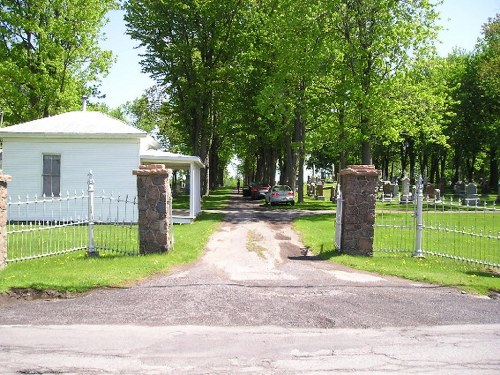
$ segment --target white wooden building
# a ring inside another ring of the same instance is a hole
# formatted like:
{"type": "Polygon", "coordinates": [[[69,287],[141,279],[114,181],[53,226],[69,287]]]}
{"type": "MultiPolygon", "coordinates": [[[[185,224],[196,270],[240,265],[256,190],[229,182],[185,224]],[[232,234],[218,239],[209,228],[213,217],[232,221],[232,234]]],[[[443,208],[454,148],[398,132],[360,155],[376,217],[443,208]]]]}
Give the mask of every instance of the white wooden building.
{"type": "Polygon", "coordinates": [[[190,203],[189,214],[173,222],[189,222],[197,216],[201,209],[200,170],[204,166],[198,157],[168,153],[160,150],[161,145],[145,132],[100,112],[76,111],[62,114],[0,129],[0,137],[3,143],[2,164],[4,174],[11,175],[12,179],[8,186],[8,193],[12,200],[47,196],[63,197],[67,195],[79,194],[86,189],[89,170],[93,172],[96,194],[103,191],[110,194],[133,197],[137,196],[136,177],[131,172],[141,164],[157,163],[165,164],[167,168],[189,170],[190,182],[190,203]]]}

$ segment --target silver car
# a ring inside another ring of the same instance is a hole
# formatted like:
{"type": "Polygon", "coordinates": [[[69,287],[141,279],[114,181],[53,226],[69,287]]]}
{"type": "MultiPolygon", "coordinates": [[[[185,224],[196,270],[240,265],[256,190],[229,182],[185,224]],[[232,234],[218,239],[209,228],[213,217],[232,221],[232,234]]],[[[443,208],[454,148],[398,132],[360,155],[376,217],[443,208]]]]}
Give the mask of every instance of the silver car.
{"type": "Polygon", "coordinates": [[[265,198],[266,204],[270,204],[272,205],[285,203],[283,204],[289,204],[294,205],[295,201],[294,200],[294,193],[292,189],[287,185],[275,185],[266,193],[265,198]]]}

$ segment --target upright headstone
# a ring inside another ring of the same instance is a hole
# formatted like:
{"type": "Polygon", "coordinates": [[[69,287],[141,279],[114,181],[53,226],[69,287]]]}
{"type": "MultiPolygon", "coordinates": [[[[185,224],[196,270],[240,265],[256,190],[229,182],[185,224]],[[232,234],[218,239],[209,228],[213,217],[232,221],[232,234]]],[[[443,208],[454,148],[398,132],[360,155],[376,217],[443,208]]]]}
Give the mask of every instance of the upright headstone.
{"type": "Polygon", "coordinates": [[[316,187],[315,194],[315,199],[318,200],[323,200],[325,199],[323,189],[324,188],[323,183],[321,180],[319,180],[316,187]]]}
{"type": "Polygon", "coordinates": [[[425,186],[424,191],[423,193],[427,200],[427,201],[432,200],[436,202],[440,202],[441,201],[440,196],[440,190],[436,188],[434,184],[429,184],[425,186]]]}
{"type": "Polygon", "coordinates": [[[353,255],[358,255],[371,256],[373,253],[373,241],[375,217],[375,205],[376,199],[377,181],[379,173],[373,165],[358,165],[356,166],[350,166],[340,172],[342,197],[344,202],[342,208],[342,227],[340,252],[353,255]]]}
{"type": "Polygon", "coordinates": [[[0,269],[4,268],[7,263],[7,213],[7,182],[11,181],[11,176],[5,175],[0,171],[0,269]]]}
{"type": "Polygon", "coordinates": [[[456,195],[460,198],[463,198],[465,194],[465,183],[461,181],[457,181],[454,186],[454,190],[455,194],[456,195]]]}
{"type": "Polygon", "coordinates": [[[169,229],[171,222],[171,208],[167,205],[171,204],[171,193],[168,179],[171,171],[162,164],[151,164],[149,165],[141,165],[138,169],[133,171],[133,175],[137,175],[138,207],[139,215],[138,221],[139,227],[140,254],[143,254],[167,252],[171,246],[172,240],[170,237],[169,229]]]}
{"type": "Polygon", "coordinates": [[[464,203],[466,204],[473,205],[477,205],[479,202],[479,197],[477,193],[477,186],[472,182],[471,182],[465,186],[465,194],[464,203]]]}
{"type": "Polygon", "coordinates": [[[413,197],[411,192],[410,191],[410,181],[409,177],[406,176],[401,179],[402,189],[402,193],[400,202],[403,203],[408,203],[413,201],[413,197]]]}
{"type": "Polygon", "coordinates": [[[393,186],[390,181],[385,181],[382,189],[383,191],[382,197],[382,201],[392,201],[393,195],[393,186]]]}

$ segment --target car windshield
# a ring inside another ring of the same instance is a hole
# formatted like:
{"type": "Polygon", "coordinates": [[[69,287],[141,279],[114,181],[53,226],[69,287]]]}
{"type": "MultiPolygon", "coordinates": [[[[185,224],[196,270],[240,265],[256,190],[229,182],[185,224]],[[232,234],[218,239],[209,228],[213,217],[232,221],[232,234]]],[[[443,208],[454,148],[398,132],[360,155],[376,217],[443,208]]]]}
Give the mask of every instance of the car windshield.
{"type": "Polygon", "coordinates": [[[277,185],[273,187],[273,191],[289,191],[291,190],[289,186],[285,185],[277,185]]]}

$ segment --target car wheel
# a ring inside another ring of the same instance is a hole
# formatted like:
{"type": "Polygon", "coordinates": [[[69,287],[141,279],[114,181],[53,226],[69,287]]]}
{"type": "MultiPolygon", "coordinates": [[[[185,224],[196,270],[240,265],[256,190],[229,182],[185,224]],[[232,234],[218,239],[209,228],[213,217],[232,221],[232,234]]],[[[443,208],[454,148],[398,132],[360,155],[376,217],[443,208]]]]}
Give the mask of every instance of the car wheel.
{"type": "Polygon", "coordinates": [[[292,207],[295,203],[294,201],[291,201],[291,202],[292,207]]]}

